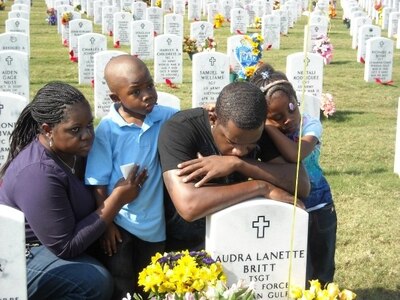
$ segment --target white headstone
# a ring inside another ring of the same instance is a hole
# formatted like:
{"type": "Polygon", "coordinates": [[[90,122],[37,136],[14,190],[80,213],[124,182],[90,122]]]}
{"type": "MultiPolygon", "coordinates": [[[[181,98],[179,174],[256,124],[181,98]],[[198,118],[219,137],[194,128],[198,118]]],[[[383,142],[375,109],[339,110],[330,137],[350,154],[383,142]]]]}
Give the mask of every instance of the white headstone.
{"type": "Polygon", "coordinates": [[[326,16],[322,16],[317,14],[311,13],[309,23],[312,24],[316,25],[320,25],[328,27],[329,23],[329,18],[326,16]]]}
{"type": "Polygon", "coordinates": [[[215,16],[219,13],[220,9],[220,5],[218,3],[215,2],[207,4],[207,22],[214,24],[214,20],[215,16]]]}
{"type": "Polygon", "coordinates": [[[29,36],[30,35],[30,31],[29,20],[21,18],[10,18],[12,19],[7,19],[5,22],[5,32],[20,32],[28,35],[29,36]]]}
{"type": "Polygon", "coordinates": [[[153,23],[147,20],[140,20],[136,21],[133,21],[131,27],[131,49],[130,53],[138,57],[143,60],[152,59],[154,56],[154,27],[153,23]]]}
{"type": "Polygon", "coordinates": [[[288,20],[288,13],[286,10],[278,9],[280,10],[275,10],[274,9],[273,14],[278,14],[280,17],[281,30],[281,34],[286,35],[288,34],[288,27],[289,29],[288,20]]]}
{"type": "Polygon", "coordinates": [[[190,25],[190,36],[191,38],[196,40],[197,44],[200,45],[205,41],[205,39],[209,37],[212,38],[214,37],[214,33],[213,24],[210,23],[205,21],[195,21],[197,22],[192,22],[190,25]]]}
{"type": "Polygon", "coordinates": [[[388,31],[388,37],[390,38],[394,37],[397,33],[397,30],[400,17],[400,12],[392,12],[389,14],[388,31]]]}
{"type": "Polygon", "coordinates": [[[0,51],[7,50],[13,50],[20,51],[24,52],[28,54],[29,57],[30,53],[30,45],[29,36],[23,33],[17,32],[7,32],[9,33],[4,33],[0,34],[0,51]]]}
{"type": "Polygon", "coordinates": [[[71,12],[74,11],[74,7],[70,5],[62,4],[64,5],[55,6],[57,21],[57,31],[58,33],[62,33],[62,17],[63,13],[67,12],[71,12]]]}
{"type": "Polygon", "coordinates": [[[193,55],[192,78],[192,107],[200,107],[209,104],[214,104],[222,88],[229,83],[229,56],[225,54],[217,52],[201,52],[193,55]]]}
{"type": "Polygon", "coordinates": [[[146,20],[150,21],[153,23],[155,35],[158,35],[163,33],[163,11],[161,8],[157,7],[148,7],[146,10],[146,20]]]}
{"type": "Polygon", "coordinates": [[[145,2],[141,1],[137,1],[132,3],[132,16],[134,21],[143,20],[145,19],[146,15],[147,4],[145,2]]]}
{"type": "Polygon", "coordinates": [[[78,44],[78,38],[79,36],[84,34],[93,32],[93,25],[92,21],[84,19],[80,19],[76,20],[71,20],[69,23],[69,46],[70,56],[74,57],[78,57],[79,53],[78,44]]]}
{"type": "Polygon", "coordinates": [[[9,19],[14,18],[21,18],[29,20],[30,18],[30,13],[25,11],[15,10],[16,11],[11,11],[8,13],[8,17],[9,19]]]}
{"type": "Polygon", "coordinates": [[[81,15],[79,12],[75,11],[70,11],[72,17],[71,18],[69,21],[61,25],[61,34],[62,44],[66,47],[68,47],[69,43],[69,25],[70,21],[81,19],[81,15]]]}
{"type": "Polygon", "coordinates": [[[167,79],[174,83],[182,83],[183,68],[182,45],[182,37],[176,35],[170,34],[164,34],[155,37],[154,64],[154,79],[155,83],[165,83],[167,79]]]}
{"type": "Polygon", "coordinates": [[[200,21],[201,19],[201,0],[188,0],[188,20],[191,21],[200,21]]]}
{"type": "Polygon", "coordinates": [[[105,6],[104,1],[100,0],[96,1],[94,1],[93,6],[93,23],[98,25],[102,24],[102,11],[104,4],[105,6]]]}
{"type": "Polygon", "coordinates": [[[121,11],[130,12],[131,12],[132,0],[120,0],[120,7],[121,11]]]}
{"type": "Polygon", "coordinates": [[[301,92],[296,92],[297,98],[301,105],[301,111],[307,114],[316,119],[320,119],[320,109],[321,103],[320,98],[318,98],[312,95],[308,94],[304,94],[301,92]]]}
{"type": "Polygon", "coordinates": [[[318,98],[320,98],[322,93],[323,77],[323,59],[320,55],[312,53],[307,52],[305,56],[303,52],[298,52],[287,56],[286,65],[286,73],[287,77],[294,87],[295,91],[299,92],[303,92],[303,77],[305,76],[304,85],[305,83],[305,93],[313,95],[318,98]],[[306,75],[304,72],[304,67],[306,71],[306,75]]]}
{"type": "Polygon", "coordinates": [[[172,13],[173,11],[173,1],[171,0],[162,0],[161,3],[161,7],[163,11],[163,13],[172,13]]]}
{"type": "Polygon", "coordinates": [[[15,10],[21,11],[30,12],[30,5],[29,5],[18,3],[11,5],[11,10],[13,11],[17,11],[15,10]]]}
{"type": "Polygon", "coordinates": [[[229,286],[241,279],[255,284],[256,299],[288,299],[289,284],[304,287],[306,279],[307,241],[308,231],[308,213],[289,204],[262,198],[255,199],[235,205],[208,216],[206,220],[206,249],[217,261],[221,262],[228,279],[229,286]],[[295,223],[292,227],[294,209],[296,209],[295,223]]]}
{"type": "Polygon", "coordinates": [[[108,6],[103,6],[102,11],[102,34],[105,34],[113,37],[114,12],[115,13],[118,11],[116,7],[106,5],[108,6]]]}
{"type": "Polygon", "coordinates": [[[186,1],[184,0],[173,0],[173,11],[175,14],[179,14],[183,16],[185,15],[186,5],[186,1]]]}
{"type": "Polygon", "coordinates": [[[393,40],[387,38],[379,37],[374,37],[367,40],[366,45],[366,53],[364,73],[364,81],[371,82],[375,81],[384,83],[392,80],[393,59],[394,51],[394,44],[393,40]]]}
{"type": "Polygon", "coordinates": [[[29,94],[30,81],[29,70],[29,62],[27,53],[19,51],[11,50],[6,50],[4,51],[0,51],[0,91],[13,93],[22,96],[28,100],[30,95],[29,94]]]}
{"type": "Polygon", "coordinates": [[[181,107],[180,100],[178,97],[172,94],[164,92],[158,91],[157,92],[158,97],[157,102],[157,104],[174,108],[180,110],[181,107]]]}
{"type": "Polygon", "coordinates": [[[262,16],[262,23],[261,32],[264,39],[264,49],[268,49],[270,48],[275,49],[279,49],[280,47],[280,16],[276,14],[273,15],[271,14],[267,15],[262,16]]]}
{"type": "Polygon", "coordinates": [[[389,16],[393,9],[389,7],[384,7],[382,10],[382,21],[381,28],[384,30],[388,28],[389,22],[389,16]]]}
{"type": "Polygon", "coordinates": [[[311,24],[309,25],[305,25],[305,27],[304,31],[308,30],[308,35],[304,34],[304,48],[306,48],[308,52],[313,52],[313,47],[318,39],[320,39],[325,36],[327,35],[328,28],[322,25],[319,25],[311,24]],[[306,40],[306,37],[308,37],[308,40],[306,40]]]}
{"type": "Polygon", "coordinates": [[[394,173],[398,174],[400,177],[400,98],[399,96],[398,102],[397,119],[396,136],[395,149],[394,168],[394,173]]]}
{"type": "Polygon", "coordinates": [[[0,291],[2,299],[10,299],[27,300],[27,286],[26,269],[25,246],[25,222],[23,213],[14,208],[0,204],[0,239],[1,243],[0,252],[0,291]]]}
{"type": "Polygon", "coordinates": [[[248,16],[247,11],[241,8],[233,8],[232,10],[231,8],[231,13],[230,32],[236,34],[244,34],[247,32],[248,20],[248,16]]]}
{"type": "Polygon", "coordinates": [[[225,19],[229,22],[230,22],[231,18],[231,9],[233,8],[232,3],[230,0],[221,0],[221,12],[225,19]]]}
{"type": "Polygon", "coordinates": [[[184,30],[183,23],[183,16],[179,14],[173,13],[169,14],[164,15],[164,33],[167,34],[174,34],[183,37],[184,30]]]}
{"type": "Polygon", "coordinates": [[[114,45],[130,45],[130,34],[132,19],[132,14],[128,12],[117,12],[114,14],[113,27],[113,41],[114,45]]]}
{"type": "Polygon", "coordinates": [[[231,71],[237,74],[241,69],[242,68],[236,56],[235,51],[236,47],[240,46],[241,45],[243,40],[243,36],[241,35],[234,35],[227,38],[227,55],[229,56],[230,64],[230,71],[231,71]]]}
{"type": "Polygon", "coordinates": [[[365,16],[361,16],[363,17],[359,17],[355,18],[351,21],[352,25],[351,29],[352,31],[352,49],[357,49],[358,43],[358,32],[360,27],[364,25],[372,25],[372,21],[369,17],[365,16]]]}
{"type": "Polygon", "coordinates": [[[91,84],[94,79],[94,54],[103,51],[107,51],[107,41],[106,36],[96,33],[86,33],[78,37],[78,60],[79,84],[91,84]]]}
{"type": "Polygon", "coordinates": [[[94,105],[95,117],[100,118],[105,116],[109,111],[112,101],[109,96],[110,92],[109,88],[104,78],[104,70],[106,65],[110,60],[113,57],[120,55],[126,54],[125,52],[113,50],[107,50],[109,51],[104,51],[94,54],[94,105]]]}
{"type": "Polygon", "coordinates": [[[366,41],[371,38],[381,36],[381,29],[379,26],[373,25],[362,25],[358,30],[358,41],[357,46],[358,44],[357,51],[357,61],[360,62],[364,63],[365,61],[366,47],[366,41]]]}

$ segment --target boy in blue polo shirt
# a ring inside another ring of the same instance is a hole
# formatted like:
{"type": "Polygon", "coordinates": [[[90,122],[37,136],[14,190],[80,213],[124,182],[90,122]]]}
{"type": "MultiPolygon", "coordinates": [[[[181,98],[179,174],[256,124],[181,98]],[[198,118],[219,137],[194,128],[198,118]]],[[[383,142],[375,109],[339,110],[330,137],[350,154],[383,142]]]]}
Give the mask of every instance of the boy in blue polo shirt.
{"type": "Polygon", "coordinates": [[[146,65],[139,59],[130,55],[121,55],[111,59],[105,69],[105,79],[111,92],[110,97],[114,102],[107,116],[102,119],[97,128],[94,143],[88,157],[85,179],[87,184],[94,185],[97,201],[103,201],[112,191],[118,180],[123,177],[121,170],[121,165],[134,164],[139,165],[139,169],[147,171],[147,179],[141,187],[139,194],[120,210],[114,220],[114,224],[109,227],[101,241],[105,256],[104,263],[114,277],[114,292],[113,299],[122,299],[126,294],[136,292],[138,274],[150,261],[151,255],[164,250],[165,232],[165,224],[163,204],[163,188],[161,170],[157,152],[157,142],[160,129],[163,123],[177,111],[171,108],[157,105],[157,95],[151,75],[146,65]]]}

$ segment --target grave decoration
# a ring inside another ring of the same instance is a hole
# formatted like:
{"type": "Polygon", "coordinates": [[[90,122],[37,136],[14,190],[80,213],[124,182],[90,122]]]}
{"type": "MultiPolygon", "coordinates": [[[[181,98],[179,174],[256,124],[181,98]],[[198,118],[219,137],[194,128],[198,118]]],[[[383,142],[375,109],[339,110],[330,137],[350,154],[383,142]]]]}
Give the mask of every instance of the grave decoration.
{"type": "MultiPolygon", "coordinates": [[[[181,252],[173,252],[161,254],[157,253],[152,257],[151,262],[139,275],[139,286],[142,286],[145,292],[150,294],[148,299],[160,300],[169,299],[192,299],[251,300],[255,299],[255,294],[253,288],[240,281],[229,288],[226,285],[226,276],[223,270],[221,263],[214,260],[209,253],[203,250],[190,252],[186,250],[181,252]]],[[[143,298],[139,295],[135,293],[132,297],[128,294],[125,300],[134,299],[138,300],[143,298]]]]}
{"type": "Polygon", "coordinates": [[[325,65],[330,63],[332,61],[333,57],[333,46],[328,36],[326,35],[321,35],[315,40],[314,40],[312,48],[312,52],[316,53],[322,56],[325,65]]]}
{"type": "Polygon", "coordinates": [[[62,14],[61,21],[62,25],[66,25],[68,24],[71,19],[72,21],[73,16],[72,12],[65,12],[62,14]]]}
{"type": "Polygon", "coordinates": [[[48,18],[47,16],[46,20],[49,25],[57,25],[57,19],[56,12],[54,8],[49,8],[48,10],[47,8],[47,12],[48,18]]]}
{"type": "Polygon", "coordinates": [[[223,15],[221,13],[217,13],[214,17],[214,28],[217,28],[215,29],[222,27],[223,24],[225,20],[223,15]]]}
{"type": "Polygon", "coordinates": [[[357,295],[353,292],[346,289],[340,290],[338,285],[336,283],[332,283],[326,284],[324,288],[321,288],[321,283],[317,280],[310,280],[310,288],[307,290],[295,286],[291,287],[290,292],[290,296],[292,299],[299,300],[303,299],[312,300],[316,299],[325,300],[349,300],[356,299],[357,295]]]}
{"type": "Polygon", "coordinates": [[[238,61],[241,66],[241,68],[237,74],[238,76],[237,80],[247,81],[252,77],[262,56],[263,44],[263,38],[259,33],[254,33],[250,36],[244,35],[240,45],[236,47],[235,51],[235,55],[238,61]]]}
{"type": "Polygon", "coordinates": [[[333,97],[330,93],[322,93],[321,96],[321,103],[320,108],[323,115],[327,118],[330,116],[334,116],[333,115],[336,111],[336,107],[333,97]]]}
{"type": "Polygon", "coordinates": [[[183,52],[189,53],[188,54],[190,59],[192,59],[193,54],[200,52],[207,51],[211,52],[216,50],[217,46],[217,45],[216,41],[212,38],[211,37],[207,37],[204,41],[204,42],[199,45],[197,44],[197,40],[188,36],[185,36],[183,40],[183,52]]]}
{"type": "Polygon", "coordinates": [[[5,10],[5,4],[4,0],[0,0],[0,10],[5,10]]]}

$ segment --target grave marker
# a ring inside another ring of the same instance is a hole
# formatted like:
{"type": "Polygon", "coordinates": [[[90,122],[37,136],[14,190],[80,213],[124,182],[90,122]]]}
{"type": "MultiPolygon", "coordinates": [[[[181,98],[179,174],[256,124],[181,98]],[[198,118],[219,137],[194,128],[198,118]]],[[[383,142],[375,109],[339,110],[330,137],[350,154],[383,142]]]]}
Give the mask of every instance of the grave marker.
{"type": "Polygon", "coordinates": [[[230,13],[231,17],[230,28],[230,32],[233,34],[244,34],[247,32],[248,20],[248,16],[247,11],[241,8],[233,8],[230,13]]]}
{"type": "Polygon", "coordinates": [[[84,19],[78,19],[76,20],[71,20],[69,23],[69,41],[68,45],[69,45],[70,56],[73,57],[78,57],[79,53],[78,44],[78,38],[79,36],[87,33],[91,33],[93,30],[93,25],[92,21],[84,19]]]}
{"type": "Polygon", "coordinates": [[[0,51],[0,91],[9,92],[25,97],[28,101],[29,97],[29,89],[30,85],[29,76],[29,64],[28,57],[27,53],[19,51],[11,50],[0,51]]]}
{"type": "Polygon", "coordinates": [[[132,14],[128,12],[116,12],[115,14],[114,12],[113,27],[113,42],[116,47],[118,47],[118,45],[130,45],[130,34],[132,19],[132,14]]]}
{"type": "Polygon", "coordinates": [[[30,45],[29,36],[23,33],[17,32],[7,32],[9,33],[4,33],[0,34],[0,51],[7,50],[13,50],[20,51],[24,52],[28,54],[29,57],[30,53],[30,45]]]}
{"type": "Polygon", "coordinates": [[[364,73],[364,80],[368,82],[372,82],[374,81],[382,83],[388,82],[392,80],[393,56],[394,48],[394,44],[393,40],[387,38],[379,37],[375,37],[367,40],[366,45],[366,53],[364,73]]]}
{"type": "Polygon", "coordinates": [[[141,60],[153,59],[154,55],[154,27],[153,23],[147,20],[139,20],[137,21],[133,21],[131,27],[131,47],[130,54],[138,56],[141,60]]]}
{"type": "Polygon", "coordinates": [[[371,38],[381,36],[381,29],[379,26],[373,25],[364,25],[359,28],[358,33],[358,38],[357,57],[357,61],[360,62],[364,63],[365,61],[366,47],[366,41],[371,38]]]}
{"type": "Polygon", "coordinates": [[[263,198],[256,198],[251,200],[232,206],[206,217],[206,249],[217,261],[221,262],[228,279],[228,287],[242,278],[246,283],[253,282],[255,286],[256,299],[288,299],[289,281],[289,269],[290,257],[292,258],[291,277],[290,284],[305,287],[307,248],[308,212],[288,204],[263,198]],[[293,245],[291,250],[292,222],[294,209],[296,209],[296,216],[293,235],[293,245]]]}
{"type": "Polygon", "coordinates": [[[168,79],[173,83],[182,83],[183,64],[182,51],[182,37],[172,34],[164,34],[155,37],[154,64],[154,79],[155,83],[165,83],[168,79]]]}

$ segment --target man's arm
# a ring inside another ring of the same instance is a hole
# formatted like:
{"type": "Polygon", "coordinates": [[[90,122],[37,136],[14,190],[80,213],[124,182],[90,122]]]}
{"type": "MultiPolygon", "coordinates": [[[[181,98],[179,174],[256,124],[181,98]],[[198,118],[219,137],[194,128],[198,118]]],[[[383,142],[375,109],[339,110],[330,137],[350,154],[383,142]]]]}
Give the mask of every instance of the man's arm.
{"type": "MultiPolygon", "coordinates": [[[[224,177],[234,172],[238,172],[247,177],[252,179],[265,181],[293,195],[295,193],[296,173],[297,164],[292,163],[288,163],[281,157],[277,157],[267,162],[263,162],[252,159],[243,159],[233,156],[215,156],[202,157],[179,164],[180,169],[178,173],[186,183],[201,178],[196,185],[198,187],[202,186],[214,178],[224,177]]],[[[303,198],[307,197],[309,193],[310,187],[308,176],[303,166],[299,165],[298,190],[298,197],[303,198]]]]}
{"type": "MultiPolygon", "coordinates": [[[[194,186],[194,182],[184,182],[182,177],[178,176],[179,170],[175,169],[163,173],[164,181],[172,201],[177,211],[183,219],[190,222],[230,206],[253,198],[259,196],[288,203],[293,203],[293,196],[286,192],[280,189],[275,187],[269,183],[261,180],[251,180],[239,183],[227,185],[204,185],[198,188],[194,186]]],[[[302,202],[298,205],[302,208],[302,202]]]]}

